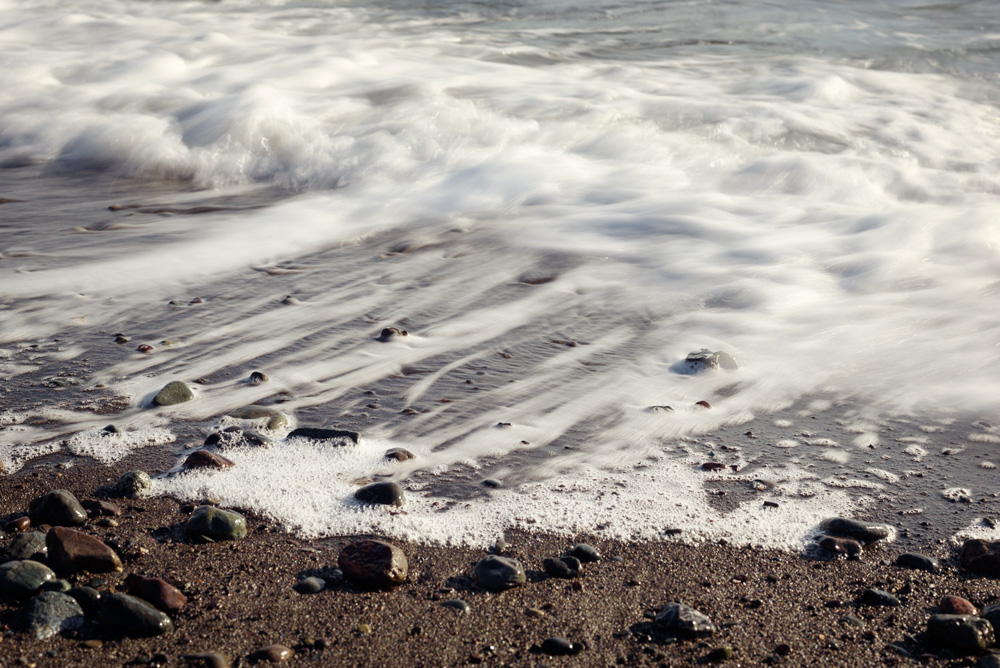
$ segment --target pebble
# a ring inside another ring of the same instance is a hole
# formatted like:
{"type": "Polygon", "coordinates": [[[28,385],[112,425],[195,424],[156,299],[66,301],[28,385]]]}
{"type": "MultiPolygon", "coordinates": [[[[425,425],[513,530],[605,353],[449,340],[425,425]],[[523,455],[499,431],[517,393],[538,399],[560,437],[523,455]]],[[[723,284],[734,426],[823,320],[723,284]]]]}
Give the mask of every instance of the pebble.
{"type": "Polygon", "coordinates": [[[47,555],[47,550],[45,534],[37,531],[28,532],[20,534],[13,539],[5,552],[9,560],[32,560],[39,561],[44,560],[47,555]]]}
{"type": "Polygon", "coordinates": [[[45,583],[56,579],[55,573],[46,565],[30,560],[20,560],[3,563],[0,567],[0,597],[16,600],[22,600],[30,597],[39,592],[45,583]]]}
{"type": "Polygon", "coordinates": [[[179,589],[160,578],[148,577],[137,574],[129,574],[125,580],[125,586],[127,593],[140,598],[151,604],[158,609],[165,612],[172,612],[180,609],[187,603],[188,599],[179,589]]]}
{"type": "Polygon", "coordinates": [[[988,654],[981,657],[977,665],[980,668],[1000,668],[1000,655],[994,654],[988,654]]]}
{"type": "Polygon", "coordinates": [[[554,636],[545,639],[541,645],[541,651],[546,654],[556,656],[573,655],[579,653],[583,648],[581,645],[572,643],[567,639],[562,637],[554,636]]]}
{"type": "Polygon", "coordinates": [[[81,505],[92,514],[109,517],[116,517],[122,514],[120,506],[114,503],[97,499],[88,499],[81,502],[81,505]]]}
{"type": "Polygon", "coordinates": [[[375,340],[382,342],[387,342],[398,336],[407,336],[408,332],[405,330],[389,327],[391,328],[384,328],[375,340]]]}
{"type": "Polygon", "coordinates": [[[101,594],[97,589],[87,586],[78,586],[70,588],[66,593],[77,601],[87,616],[97,616],[99,610],[101,594]]]}
{"type": "Polygon", "coordinates": [[[71,589],[71,585],[66,579],[56,579],[43,584],[42,589],[43,592],[50,592],[67,593],[71,589]]]}
{"type": "Polygon", "coordinates": [[[43,524],[47,524],[55,526],[82,526],[88,519],[86,511],[73,494],[66,490],[55,490],[31,501],[29,508],[29,519],[36,526],[43,524]]]}
{"type": "Polygon", "coordinates": [[[943,614],[976,616],[978,612],[974,605],[966,599],[958,596],[950,595],[945,595],[938,604],[939,611],[943,614]]]}
{"type": "Polygon", "coordinates": [[[311,440],[318,440],[323,441],[332,440],[336,441],[349,440],[356,444],[359,442],[360,436],[358,432],[334,429],[316,428],[298,428],[288,433],[288,438],[303,438],[311,440]]]}
{"type": "Polygon", "coordinates": [[[819,546],[828,551],[838,554],[842,554],[850,556],[857,556],[862,554],[862,547],[859,542],[850,538],[846,538],[824,535],[819,535],[816,539],[819,546]]]}
{"type": "Polygon", "coordinates": [[[993,629],[989,622],[978,617],[963,615],[936,614],[931,616],[928,622],[927,631],[931,640],[941,645],[961,653],[974,653],[985,649],[993,644],[994,638],[993,629]]]}
{"type": "Polygon", "coordinates": [[[231,668],[231,663],[229,658],[222,654],[214,652],[201,653],[184,655],[183,659],[190,668],[231,668]]]}
{"type": "Polygon", "coordinates": [[[546,572],[554,577],[563,578],[572,578],[576,577],[580,574],[582,566],[580,560],[575,557],[567,555],[559,558],[547,558],[543,560],[543,567],[546,572]]]}
{"type": "Polygon", "coordinates": [[[482,483],[484,486],[497,489],[503,487],[503,481],[493,478],[483,479],[482,483]]]}
{"type": "Polygon", "coordinates": [[[358,500],[363,502],[372,504],[389,505],[400,507],[404,505],[405,499],[403,488],[397,483],[393,482],[383,481],[366,485],[360,488],[355,492],[354,497],[358,500]]]}
{"type": "Polygon", "coordinates": [[[478,562],[475,568],[475,575],[480,584],[486,588],[497,591],[509,589],[520,585],[526,582],[526,575],[522,565],[517,559],[495,555],[489,555],[478,562]]]}
{"type": "Polygon", "coordinates": [[[820,523],[820,527],[832,534],[849,537],[864,543],[887,539],[892,534],[892,529],[889,525],[837,517],[825,519],[820,523]]]}
{"type": "Polygon", "coordinates": [[[147,472],[137,470],[125,473],[119,479],[116,486],[116,489],[119,495],[128,498],[139,498],[146,491],[152,488],[152,481],[147,472]]]}
{"type": "Polygon", "coordinates": [[[49,563],[57,571],[63,573],[75,573],[81,571],[95,573],[122,571],[122,562],[118,555],[99,539],[79,531],[62,527],[53,527],[46,536],[49,563]]]}
{"type": "Polygon", "coordinates": [[[994,603],[985,606],[982,611],[980,616],[990,622],[994,629],[1000,629],[1000,603],[994,603]]]}
{"type": "Polygon", "coordinates": [[[229,417],[237,419],[253,420],[272,417],[278,414],[278,410],[270,407],[255,405],[250,405],[237,408],[230,411],[226,414],[229,417]]]}
{"type": "Polygon", "coordinates": [[[851,626],[860,629],[864,628],[865,622],[860,618],[856,616],[852,615],[846,615],[839,618],[838,622],[846,626],[851,626]]]}
{"type": "Polygon", "coordinates": [[[283,662],[291,658],[293,654],[292,650],[284,645],[276,644],[272,644],[255,650],[250,657],[251,661],[256,662],[267,662],[276,663],[283,662]]]}
{"type": "Polygon", "coordinates": [[[718,662],[728,661],[732,659],[734,655],[732,647],[728,646],[721,646],[716,648],[715,648],[704,657],[704,661],[713,663],[718,662]]]}
{"type": "Polygon", "coordinates": [[[684,372],[688,374],[697,374],[712,369],[734,370],[740,368],[735,359],[729,354],[723,351],[711,351],[707,349],[702,349],[688,354],[682,367],[684,372]]]}
{"type": "Polygon", "coordinates": [[[931,573],[935,573],[939,572],[940,568],[939,562],[935,559],[928,556],[917,553],[903,553],[898,556],[895,562],[896,565],[905,568],[921,570],[931,573]]]}
{"type": "Polygon", "coordinates": [[[175,380],[164,386],[155,396],[152,401],[155,406],[170,406],[186,402],[195,398],[193,393],[187,384],[182,381],[175,380]]]}
{"type": "Polygon", "coordinates": [[[324,590],[326,586],[326,582],[322,579],[318,577],[307,577],[298,581],[293,587],[295,591],[301,594],[315,594],[324,590]]]}
{"type": "Polygon", "coordinates": [[[16,533],[28,531],[31,527],[31,522],[29,516],[23,516],[17,517],[4,523],[3,530],[8,533],[16,533]]]}
{"type": "Polygon", "coordinates": [[[136,350],[143,353],[150,353],[154,351],[154,347],[148,344],[142,344],[138,346],[136,350]]]}
{"type": "Polygon", "coordinates": [[[991,577],[1000,577],[1000,543],[996,542],[988,543],[980,539],[971,539],[964,544],[960,553],[960,562],[966,569],[991,577]]]}
{"type": "Polygon", "coordinates": [[[130,636],[137,637],[146,637],[164,634],[173,631],[173,623],[167,615],[142,599],[127,594],[115,593],[101,596],[100,613],[100,623],[106,628],[116,629],[130,636]]]}
{"type": "Polygon", "coordinates": [[[323,576],[323,579],[327,588],[332,588],[340,586],[344,579],[344,572],[339,568],[333,568],[326,571],[323,576]]]}
{"type": "Polygon", "coordinates": [[[466,614],[470,612],[470,606],[465,601],[458,599],[444,600],[440,605],[443,607],[450,608],[466,614]]]}
{"type": "Polygon", "coordinates": [[[595,548],[588,544],[583,543],[575,545],[569,550],[568,554],[574,557],[584,563],[591,563],[599,561],[601,557],[600,553],[595,548]]]}
{"type": "Polygon", "coordinates": [[[283,299],[281,303],[285,305],[298,305],[301,303],[299,299],[291,295],[288,295],[283,299]]]}
{"type": "Polygon", "coordinates": [[[655,615],[655,620],[666,632],[686,637],[707,636],[712,634],[718,629],[708,616],[684,604],[669,602],[655,615]]]}
{"type": "Polygon", "coordinates": [[[258,385],[269,381],[270,380],[268,376],[262,372],[259,371],[255,371],[250,374],[248,381],[250,385],[258,385]]]}
{"type": "Polygon", "coordinates": [[[216,446],[223,449],[246,445],[255,446],[265,446],[270,445],[271,440],[265,436],[253,431],[241,429],[240,427],[233,426],[225,429],[220,432],[211,434],[207,437],[204,443],[205,446],[216,446]]]}
{"type": "Polygon", "coordinates": [[[192,513],[186,524],[186,533],[189,537],[200,538],[206,538],[213,541],[241,540],[247,535],[246,521],[244,517],[238,513],[217,508],[213,506],[204,505],[196,508],[192,513]]]}
{"type": "Polygon", "coordinates": [[[236,464],[227,458],[207,450],[197,450],[189,455],[184,461],[183,466],[186,469],[208,468],[219,469],[232,467],[236,464]]]}
{"type": "Polygon", "coordinates": [[[871,606],[896,607],[901,605],[900,600],[889,592],[873,588],[868,588],[862,593],[861,600],[862,604],[871,606]]]}
{"type": "Polygon", "coordinates": [[[403,461],[415,458],[415,455],[411,452],[403,448],[392,448],[386,451],[384,457],[388,459],[399,461],[403,461]]]}
{"type": "Polygon", "coordinates": [[[77,630],[83,626],[84,620],[84,611],[74,598],[63,593],[55,592],[45,592],[32,599],[28,607],[28,624],[37,639],[42,640],[49,638],[61,632],[77,630]]]}
{"type": "Polygon", "coordinates": [[[406,556],[400,548],[387,542],[375,540],[361,540],[350,544],[343,548],[338,558],[338,564],[345,576],[365,587],[384,588],[400,584],[407,578],[408,566],[406,556]]]}

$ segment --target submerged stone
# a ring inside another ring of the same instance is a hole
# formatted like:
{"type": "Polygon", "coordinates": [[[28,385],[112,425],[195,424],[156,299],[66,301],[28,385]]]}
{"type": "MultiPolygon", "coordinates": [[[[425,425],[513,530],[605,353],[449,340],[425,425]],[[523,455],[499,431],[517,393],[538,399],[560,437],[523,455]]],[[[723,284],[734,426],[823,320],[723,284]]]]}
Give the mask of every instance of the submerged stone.
{"type": "Polygon", "coordinates": [[[356,444],[359,442],[360,436],[358,432],[334,429],[316,428],[298,428],[288,433],[288,438],[303,438],[311,440],[325,441],[330,440],[349,440],[356,444]]]}
{"type": "Polygon", "coordinates": [[[818,545],[829,552],[851,556],[858,556],[862,554],[862,547],[860,543],[853,539],[834,536],[820,535],[816,539],[818,545]]]}
{"type": "Polygon", "coordinates": [[[405,499],[403,488],[398,483],[392,482],[376,482],[364,486],[357,490],[354,495],[356,499],[366,503],[386,505],[390,505],[400,507],[404,505],[405,499]]]}
{"type": "Polygon", "coordinates": [[[170,406],[186,402],[194,399],[194,395],[188,385],[182,381],[172,381],[162,388],[158,394],[153,398],[153,404],[159,406],[170,406]]]}
{"type": "Polygon", "coordinates": [[[702,349],[688,354],[684,362],[683,369],[687,374],[695,374],[714,369],[731,370],[739,369],[739,365],[731,355],[723,351],[711,351],[707,349],[702,349]]]}

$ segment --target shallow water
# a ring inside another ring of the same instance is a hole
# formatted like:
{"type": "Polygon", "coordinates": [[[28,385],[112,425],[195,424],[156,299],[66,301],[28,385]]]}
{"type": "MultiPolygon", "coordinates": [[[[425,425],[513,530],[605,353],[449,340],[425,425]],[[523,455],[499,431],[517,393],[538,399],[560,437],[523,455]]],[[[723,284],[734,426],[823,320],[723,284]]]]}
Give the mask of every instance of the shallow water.
{"type": "MultiPolygon", "coordinates": [[[[238,466],[228,472],[164,477],[159,489],[262,509],[306,534],[377,530],[430,540],[488,542],[513,524],[643,539],[680,527],[685,535],[798,548],[816,521],[833,512],[883,516],[921,509],[945,537],[991,513],[997,437],[989,423],[999,396],[997,253],[1000,29],[988,3],[812,2],[487,3],[26,3],[3,0],[0,30],[0,199],[0,246],[1,461],[12,470],[40,455],[62,451],[110,462],[149,444],[177,449],[199,443],[227,411],[253,402],[276,404],[299,426],[349,426],[365,435],[357,449],[331,449],[295,442],[231,453],[238,466]],[[360,508],[351,499],[353,479],[377,473],[407,481],[407,516],[360,508]],[[174,378],[203,379],[194,402],[167,409],[150,409],[151,395],[174,378]],[[682,374],[686,354],[704,348],[730,352],[739,370],[682,374]],[[391,443],[414,450],[417,459],[390,467],[379,459],[391,443]],[[410,333],[386,344],[373,340],[385,326],[410,333]],[[711,474],[697,467],[721,459],[738,470],[711,474]],[[272,379],[259,387],[240,382],[258,368],[272,379]],[[106,438],[97,432],[112,419],[127,435],[106,438]],[[967,490],[971,505],[941,495],[952,488],[967,490]],[[503,480],[501,490],[479,486],[485,476],[503,480]],[[755,491],[760,476],[778,484],[755,491]]],[[[918,532],[917,514],[896,520],[918,532]]]]}

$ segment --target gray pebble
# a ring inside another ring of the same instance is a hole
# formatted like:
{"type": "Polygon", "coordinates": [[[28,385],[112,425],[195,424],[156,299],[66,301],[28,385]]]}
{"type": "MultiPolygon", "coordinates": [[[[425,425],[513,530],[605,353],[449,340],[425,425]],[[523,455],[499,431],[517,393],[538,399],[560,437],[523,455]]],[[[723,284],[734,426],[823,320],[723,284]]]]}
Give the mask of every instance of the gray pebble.
{"type": "Polygon", "coordinates": [[[187,536],[207,538],[213,541],[240,540],[246,536],[247,531],[245,518],[238,513],[217,508],[213,506],[204,505],[197,508],[193,511],[186,525],[187,536]]]}
{"type": "Polygon", "coordinates": [[[914,553],[903,553],[897,557],[895,564],[901,567],[922,570],[932,573],[936,573],[940,570],[940,566],[937,560],[922,554],[914,553]]]}
{"type": "Polygon", "coordinates": [[[868,588],[862,594],[861,600],[862,604],[871,606],[894,607],[899,607],[901,603],[897,597],[886,591],[873,588],[868,588]]]}
{"type": "Polygon", "coordinates": [[[475,575],[480,584],[489,589],[499,591],[522,585],[526,580],[526,575],[520,562],[513,558],[494,555],[489,555],[478,562],[475,568],[475,575]]]}
{"type": "Polygon", "coordinates": [[[569,552],[569,555],[577,558],[580,562],[587,563],[598,562],[601,558],[600,554],[595,548],[588,544],[577,544],[572,547],[569,552]]]}
{"type": "Polygon", "coordinates": [[[32,560],[39,561],[44,559],[47,555],[47,548],[45,534],[37,531],[33,531],[17,535],[11,542],[6,551],[7,557],[11,560],[32,560]]]}
{"type": "Polygon", "coordinates": [[[665,631],[684,637],[705,636],[713,634],[717,629],[715,625],[708,616],[690,607],[683,604],[671,602],[666,604],[655,616],[655,620],[665,631]]]}
{"type": "Polygon", "coordinates": [[[139,498],[146,491],[152,488],[152,482],[150,476],[145,471],[131,471],[121,476],[117,483],[116,488],[119,495],[129,498],[139,498]]]}
{"type": "Polygon", "coordinates": [[[189,386],[182,381],[176,380],[169,383],[162,388],[153,399],[152,403],[157,406],[170,406],[186,402],[194,399],[194,395],[189,386]]]}
{"type": "Polygon", "coordinates": [[[56,579],[55,573],[45,565],[31,560],[21,560],[8,562],[0,565],[0,596],[10,599],[19,600],[29,598],[39,592],[45,583],[56,579]]]}
{"type": "Polygon", "coordinates": [[[322,579],[318,577],[307,577],[298,581],[294,586],[295,591],[301,594],[315,594],[324,590],[326,586],[326,582],[322,579]]]}
{"type": "Polygon", "coordinates": [[[42,640],[49,638],[61,632],[77,630],[82,627],[84,621],[83,610],[75,599],[63,593],[51,591],[43,593],[32,599],[28,607],[28,623],[36,638],[42,640]]]}
{"type": "Polygon", "coordinates": [[[440,605],[443,607],[454,609],[462,613],[470,613],[470,607],[464,600],[457,599],[443,601],[440,605]]]}

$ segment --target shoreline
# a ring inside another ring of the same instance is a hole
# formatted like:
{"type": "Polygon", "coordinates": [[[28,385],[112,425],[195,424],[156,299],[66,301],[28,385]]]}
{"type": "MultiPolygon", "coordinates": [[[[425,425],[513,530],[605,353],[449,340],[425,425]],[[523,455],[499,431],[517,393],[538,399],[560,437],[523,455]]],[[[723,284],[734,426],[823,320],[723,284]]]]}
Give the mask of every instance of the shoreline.
{"type": "MultiPolygon", "coordinates": [[[[241,541],[200,544],[185,539],[183,528],[192,507],[168,496],[136,499],[107,498],[123,508],[116,526],[87,529],[123,556],[124,572],[101,575],[104,590],[121,590],[129,573],[164,578],[188,596],[188,603],[173,615],[174,631],[154,638],[117,638],[90,624],[71,636],[37,640],[26,630],[24,606],[6,603],[1,606],[3,665],[188,665],[183,656],[207,652],[223,654],[234,665],[247,665],[256,650],[277,643],[293,651],[287,665],[422,666],[498,665],[523,666],[689,665],[725,657],[723,647],[733,650],[728,665],[899,665],[933,652],[939,665],[971,665],[926,640],[927,621],[945,595],[962,596],[979,608],[997,599],[994,581],[962,572],[954,547],[936,545],[943,570],[934,574],[892,566],[900,549],[893,544],[868,546],[861,560],[816,560],[797,554],[714,543],[697,545],[669,541],[630,543],[583,536],[558,536],[512,532],[502,553],[522,560],[528,583],[497,594],[480,588],[471,573],[487,549],[433,546],[390,540],[405,551],[410,571],[404,583],[387,591],[367,591],[348,581],[315,594],[300,594],[292,587],[303,577],[336,567],[340,551],[354,536],[301,540],[257,515],[246,514],[248,535],[241,541]],[[682,602],[708,615],[719,629],[710,637],[671,641],[650,618],[669,601],[682,602]],[[544,574],[543,559],[560,555],[575,542],[589,542],[603,555],[601,561],[584,565],[580,578],[560,579],[544,574]],[[574,656],[550,656],[538,650],[543,641],[555,635],[585,647],[574,656]],[[900,607],[861,606],[860,595],[867,588],[883,589],[901,598],[900,607]],[[453,597],[469,603],[468,615],[440,605],[453,597]]],[[[121,473],[155,462],[157,454],[134,455],[111,466],[86,463],[44,471],[32,467],[0,478],[4,522],[26,511],[30,500],[55,489],[70,489],[79,499],[104,498],[121,473]]],[[[92,575],[68,577],[72,584],[87,583],[92,575]]]]}

